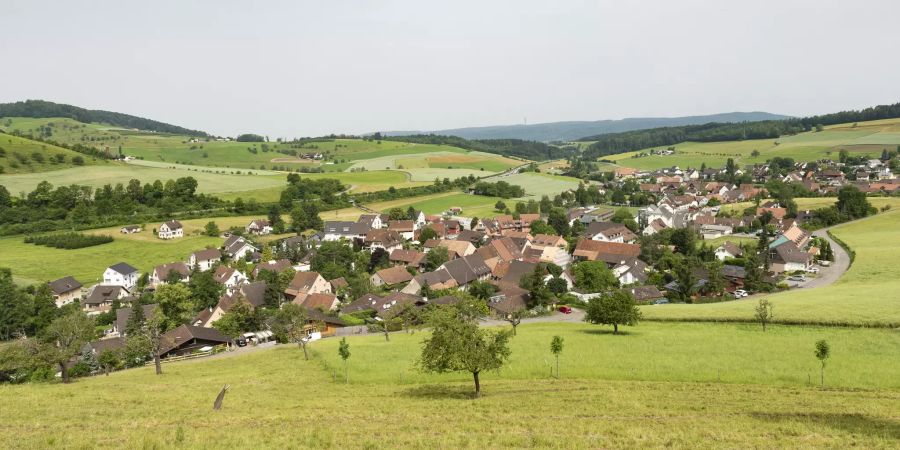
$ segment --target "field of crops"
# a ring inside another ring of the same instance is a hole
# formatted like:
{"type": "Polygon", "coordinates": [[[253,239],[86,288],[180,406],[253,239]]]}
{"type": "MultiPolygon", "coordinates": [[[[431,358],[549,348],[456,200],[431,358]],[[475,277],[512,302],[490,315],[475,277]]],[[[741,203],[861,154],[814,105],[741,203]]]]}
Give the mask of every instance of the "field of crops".
{"type": "MultiPolygon", "coordinates": [[[[833,285],[809,290],[803,289],[792,290],[766,296],[774,305],[775,321],[814,321],[823,323],[900,326],[900,258],[893,243],[900,243],[900,211],[894,210],[874,217],[834,227],[832,233],[848,244],[856,253],[855,261],[847,272],[833,285]]],[[[693,305],[687,304],[654,305],[641,308],[647,318],[664,320],[752,320],[756,300],[739,300],[719,303],[693,305]]]]}
{"type": "Polygon", "coordinates": [[[898,438],[896,361],[886,356],[900,351],[897,335],[886,331],[775,327],[767,334],[748,326],[643,324],[615,337],[586,324],[523,325],[512,341],[512,360],[502,371],[483,374],[483,398],[471,400],[471,381],[465,375],[423,375],[411,368],[424,334],[394,334],[388,344],[379,336],[350,338],[349,385],[344,383],[333,339],[312,344],[313,361],[303,361],[302,352],[294,346],[224,355],[205,360],[164,364],[164,375],[155,376],[150,366],[77,381],[71,385],[45,384],[0,387],[0,403],[28,406],[4,409],[0,447],[28,448],[100,446],[139,448],[256,447],[377,448],[454,448],[551,447],[574,448],[697,447],[697,442],[724,447],[793,447],[799,442],[811,447],[892,447],[898,438]],[[807,387],[807,376],[814,381],[819,366],[812,354],[813,341],[827,337],[835,350],[826,372],[826,382],[838,386],[871,386],[867,389],[807,387]],[[560,380],[549,378],[551,336],[564,337],[560,380]],[[227,383],[230,387],[219,412],[210,409],[217,392],[227,383]],[[79,427],[69,425],[77,415],[79,427]]]}
{"type": "Polygon", "coordinates": [[[900,143],[900,119],[889,119],[855,124],[846,124],[827,127],[821,132],[808,132],[774,139],[702,143],[692,142],[685,142],[674,145],[677,152],[673,155],[658,155],[636,158],[632,157],[638,153],[647,152],[651,149],[608,156],[604,157],[617,163],[622,166],[649,170],[673,166],[698,168],[704,163],[710,167],[723,167],[728,157],[734,158],[740,165],[760,163],[776,156],[789,157],[799,161],[812,161],[825,158],[837,160],[840,150],[845,149],[852,154],[878,157],[885,148],[895,150],[900,143]],[[759,156],[752,156],[753,151],[759,151],[759,156]]]}

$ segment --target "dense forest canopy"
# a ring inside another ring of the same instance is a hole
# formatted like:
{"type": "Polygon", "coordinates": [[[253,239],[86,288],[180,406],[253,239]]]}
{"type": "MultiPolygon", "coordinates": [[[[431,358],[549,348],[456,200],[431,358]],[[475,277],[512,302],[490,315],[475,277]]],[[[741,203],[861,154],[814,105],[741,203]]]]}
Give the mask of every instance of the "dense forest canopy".
{"type": "Polygon", "coordinates": [[[157,121],[121,113],[99,110],[89,110],[75,106],[40,100],[28,100],[19,102],[0,104],[0,117],[56,118],[54,117],[70,118],[85,123],[104,123],[115,126],[151,131],[205,137],[209,135],[205,132],[181,127],[157,121]]]}
{"type": "Polygon", "coordinates": [[[454,136],[432,135],[417,135],[380,137],[384,140],[415,143],[453,146],[469,150],[498,154],[505,156],[513,156],[536,161],[565,158],[571,154],[571,150],[557,147],[540,142],[515,139],[502,139],[470,140],[454,136]]]}
{"type": "Polygon", "coordinates": [[[782,136],[811,130],[819,126],[858,122],[900,117],[900,102],[890,105],[882,105],[857,111],[846,111],[830,114],[782,120],[736,123],[712,123],[697,125],[648,129],[586,137],[579,141],[595,141],[583,152],[586,158],[594,158],[652,147],[668,146],[687,141],[700,142],[735,141],[753,139],[772,139],[782,136]]]}

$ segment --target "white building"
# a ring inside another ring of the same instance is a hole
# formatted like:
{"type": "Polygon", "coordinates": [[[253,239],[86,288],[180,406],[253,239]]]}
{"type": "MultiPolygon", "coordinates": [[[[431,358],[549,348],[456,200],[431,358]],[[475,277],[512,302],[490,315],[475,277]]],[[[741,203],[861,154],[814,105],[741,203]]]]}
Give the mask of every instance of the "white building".
{"type": "Polygon", "coordinates": [[[108,286],[121,286],[130,292],[136,285],[139,275],[138,269],[135,268],[124,262],[120,262],[109,267],[104,271],[102,284],[108,286]]]}
{"type": "Polygon", "coordinates": [[[176,220],[171,220],[173,221],[168,221],[160,225],[157,234],[160,239],[171,239],[180,238],[184,236],[183,226],[180,222],[176,220]]]}

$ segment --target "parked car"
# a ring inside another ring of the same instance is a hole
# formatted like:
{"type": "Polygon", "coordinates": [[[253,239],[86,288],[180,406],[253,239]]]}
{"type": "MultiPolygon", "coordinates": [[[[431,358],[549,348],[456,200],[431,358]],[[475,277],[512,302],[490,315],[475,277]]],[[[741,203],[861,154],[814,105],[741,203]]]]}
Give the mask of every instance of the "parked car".
{"type": "Polygon", "coordinates": [[[819,272],[819,268],[815,267],[811,267],[806,270],[807,273],[818,274],[819,272]]]}
{"type": "Polygon", "coordinates": [[[661,298],[663,299],[658,299],[653,302],[654,305],[669,304],[669,300],[665,298],[661,298]]]}
{"type": "Polygon", "coordinates": [[[806,281],[805,277],[804,277],[801,275],[795,275],[788,278],[789,281],[802,282],[806,281]]]}
{"type": "Polygon", "coordinates": [[[739,290],[735,290],[733,293],[734,298],[738,299],[741,298],[749,296],[749,293],[746,291],[741,289],[739,290]]]}
{"type": "Polygon", "coordinates": [[[817,263],[821,266],[824,267],[828,267],[830,266],[832,262],[827,260],[821,260],[817,263]]]}
{"type": "Polygon", "coordinates": [[[568,306],[560,306],[558,309],[558,311],[565,314],[569,314],[572,312],[572,308],[568,306]]]}
{"type": "Polygon", "coordinates": [[[241,336],[236,339],[236,343],[239,347],[243,347],[247,345],[247,339],[242,336],[241,336]]]}

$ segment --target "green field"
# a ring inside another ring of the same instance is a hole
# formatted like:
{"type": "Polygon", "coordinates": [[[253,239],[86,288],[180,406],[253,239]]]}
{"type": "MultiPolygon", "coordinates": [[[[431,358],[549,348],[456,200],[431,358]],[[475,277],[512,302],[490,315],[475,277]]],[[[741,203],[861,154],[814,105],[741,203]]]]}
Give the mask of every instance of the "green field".
{"type": "Polygon", "coordinates": [[[0,386],[0,403],[22,405],[3,409],[0,446],[7,448],[90,447],[167,448],[500,448],[549,447],[567,448],[708,447],[751,448],[818,447],[891,448],[900,438],[897,390],[884,390],[806,387],[806,374],[819,370],[810,350],[815,339],[829,338],[835,348],[826,379],[836,384],[897,386],[896,359],[886,368],[888,351],[900,351],[897,336],[886,331],[774,327],[768,334],[746,326],[643,324],[620,337],[598,332],[588,325],[523,325],[512,343],[512,363],[498,373],[484,374],[482,399],[470,400],[471,383],[464,375],[424,376],[409,369],[424,334],[394,334],[389,344],[379,336],[350,338],[350,385],[333,375],[335,339],[313,343],[313,361],[303,361],[302,351],[293,346],[164,365],[164,375],[155,376],[150,366],[77,381],[71,385],[51,384],[0,386]],[[565,338],[560,381],[549,378],[549,340],[556,333],[565,338]],[[213,400],[224,383],[230,386],[221,411],[211,411],[213,400]],[[738,378],[760,379],[762,385],[739,384],[738,378]],[[744,359],[736,355],[736,349],[750,352],[744,359]],[[717,339],[705,339],[714,327],[717,339]]]}
{"type": "MultiPolygon", "coordinates": [[[[812,198],[795,198],[799,211],[818,209],[834,205],[837,201],[836,197],[816,197],[812,198]]],[[[892,209],[896,208],[900,208],[900,197],[868,197],[869,203],[879,209],[887,206],[892,209]]],[[[742,212],[749,207],[755,206],[755,202],[740,202],[738,203],[725,204],[721,206],[721,211],[736,212],[742,212]]]]}
{"type": "Polygon", "coordinates": [[[729,157],[733,158],[741,165],[761,163],[775,156],[789,157],[799,161],[812,161],[825,158],[837,160],[840,150],[845,149],[851,154],[868,155],[874,158],[880,156],[883,149],[894,150],[900,143],[900,118],[867,122],[859,122],[855,128],[852,124],[828,126],[821,132],[808,132],[774,139],[701,143],[693,142],[683,142],[675,145],[676,155],[659,155],[637,158],[631,156],[643,152],[649,152],[650,148],[639,151],[607,156],[602,158],[614,161],[622,166],[650,170],[673,166],[698,168],[704,163],[710,167],[724,167],[726,161],[729,157]],[[751,156],[754,150],[760,152],[759,156],[751,156]]]}
{"type": "Polygon", "coordinates": [[[541,196],[546,195],[552,198],[556,195],[564,191],[577,189],[580,180],[576,178],[542,173],[527,172],[518,174],[492,178],[487,180],[492,182],[503,181],[514,185],[518,185],[525,189],[527,197],[535,197],[539,200],[541,196]]]}
{"type": "MultiPolygon", "coordinates": [[[[873,217],[834,227],[832,232],[850,246],[856,253],[855,261],[847,272],[831,286],[807,290],[798,289],[770,295],[766,297],[774,304],[775,321],[834,323],[880,326],[887,325],[900,326],[900,258],[896,250],[896,244],[900,242],[900,211],[894,210],[873,217]]],[[[647,318],[665,320],[752,320],[757,300],[738,300],[720,303],[656,305],[641,307],[647,318]]]]}
{"type": "Polygon", "coordinates": [[[71,150],[37,141],[6,134],[0,134],[0,146],[3,150],[0,154],[0,173],[5,174],[34,173],[44,172],[73,167],[72,158],[81,157],[85,165],[108,164],[107,161],[97,159],[71,150]],[[62,158],[61,162],[56,158],[62,158]]]}

